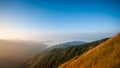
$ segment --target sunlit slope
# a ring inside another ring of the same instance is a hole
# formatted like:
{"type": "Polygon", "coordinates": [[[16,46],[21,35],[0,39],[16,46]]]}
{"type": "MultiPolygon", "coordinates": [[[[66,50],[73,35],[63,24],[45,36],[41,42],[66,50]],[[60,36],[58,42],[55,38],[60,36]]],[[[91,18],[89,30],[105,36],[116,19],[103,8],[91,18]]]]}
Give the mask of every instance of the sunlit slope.
{"type": "Polygon", "coordinates": [[[118,34],[105,42],[101,44],[95,48],[92,49],[87,52],[81,56],[77,56],[69,61],[59,66],[58,68],[120,68],[120,33],[118,34]]]}
{"type": "Polygon", "coordinates": [[[35,56],[28,61],[28,64],[30,68],[56,68],[60,65],[69,60],[78,55],[80,55],[86,51],[94,47],[95,47],[100,44],[107,40],[108,38],[100,40],[99,40],[92,42],[84,44],[83,44],[76,46],[72,46],[65,48],[57,48],[50,50],[45,51],[36,56],[35,56]]]}

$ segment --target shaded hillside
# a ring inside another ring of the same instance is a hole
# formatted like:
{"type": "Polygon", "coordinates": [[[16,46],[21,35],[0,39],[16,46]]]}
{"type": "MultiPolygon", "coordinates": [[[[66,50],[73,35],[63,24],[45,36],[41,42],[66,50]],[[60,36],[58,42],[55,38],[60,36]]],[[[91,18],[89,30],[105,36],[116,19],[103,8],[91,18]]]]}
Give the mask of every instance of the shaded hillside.
{"type": "Polygon", "coordinates": [[[81,56],[77,56],[69,61],[59,66],[58,68],[120,68],[120,32],[117,36],[113,37],[105,42],[101,44],[95,48],[94,48],[91,50],[90,50],[81,56]]]}
{"type": "Polygon", "coordinates": [[[24,62],[17,60],[5,58],[0,58],[0,68],[27,68],[26,65],[25,63],[24,65],[24,62]]]}
{"type": "Polygon", "coordinates": [[[23,68],[24,65],[23,65],[26,60],[31,56],[39,52],[47,47],[47,45],[41,44],[30,42],[21,42],[17,41],[16,43],[16,41],[12,42],[14,41],[0,40],[0,68],[18,68],[22,67],[23,68]]]}
{"type": "Polygon", "coordinates": [[[76,46],[73,46],[65,48],[57,48],[50,50],[45,51],[41,53],[37,56],[35,56],[28,61],[29,68],[56,68],[61,64],[67,61],[76,56],[81,54],[86,51],[102,43],[108,39],[107,37],[106,39],[104,39],[88,43],[76,46]]]}

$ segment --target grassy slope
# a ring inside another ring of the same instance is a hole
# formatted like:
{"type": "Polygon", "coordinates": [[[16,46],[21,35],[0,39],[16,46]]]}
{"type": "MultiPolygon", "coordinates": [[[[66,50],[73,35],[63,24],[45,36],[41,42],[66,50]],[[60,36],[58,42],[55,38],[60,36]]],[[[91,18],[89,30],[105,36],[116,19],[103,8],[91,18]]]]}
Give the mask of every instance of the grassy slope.
{"type": "Polygon", "coordinates": [[[78,56],[63,64],[58,67],[59,68],[120,68],[120,32],[117,36],[113,37],[100,45],[95,48],[94,48],[91,50],[90,50],[81,56],[78,56]]]}
{"type": "Polygon", "coordinates": [[[46,51],[42,53],[37,56],[34,57],[30,59],[28,63],[30,67],[31,68],[56,68],[61,64],[67,61],[76,56],[81,54],[86,51],[98,45],[99,44],[100,44],[108,39],[103,39],[101,40],[95,41],[90,43],[84,44],[77,46],[73,46],[65,48],[57,48],[47,51],[46,51]]]}

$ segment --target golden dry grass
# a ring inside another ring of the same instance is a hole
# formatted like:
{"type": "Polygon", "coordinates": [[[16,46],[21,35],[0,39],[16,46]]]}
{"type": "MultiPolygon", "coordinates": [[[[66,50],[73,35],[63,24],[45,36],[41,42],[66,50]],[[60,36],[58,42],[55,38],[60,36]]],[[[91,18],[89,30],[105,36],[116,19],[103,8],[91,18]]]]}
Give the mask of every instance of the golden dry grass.
{"type": "Polygon", "coordinates": [[[95,48],[92,49],[85,53],[81,56],[76,57],[65,63],[59,66],[58,68],[120,68],[120,33],[118,33],[118,34],[105,42],[101,44],[95,48]]]}

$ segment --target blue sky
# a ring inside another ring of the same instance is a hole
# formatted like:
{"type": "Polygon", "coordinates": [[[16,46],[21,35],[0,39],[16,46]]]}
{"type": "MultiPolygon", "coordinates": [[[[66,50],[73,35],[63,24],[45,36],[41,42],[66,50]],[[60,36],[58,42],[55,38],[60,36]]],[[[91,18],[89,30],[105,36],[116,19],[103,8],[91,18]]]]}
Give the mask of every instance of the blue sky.
{"type": "MultiPolygon", "coordinates": [[[[106,34],[104,33],[113,35],[112,34],[120,31],[120,26],[119,28],[120,22],[120,8],[119,10],[120,4],[119,6],[120,1],[118,0],[0,0],[0,23],[1,37],[17,39],[27,38],[34,39],[36,38],[41,39],[57,37],[64,37],[64,40],[67,35],[72,38],[75,35],[79,35],[76,37],[82,38],[78,36],[81,34],[82,34],[81,36],[85,34],[88,34],[88,36],[91,36],[95,34],[106,34]]],[[[101,37],[100,35],[99,39],[101,37]]]]}

